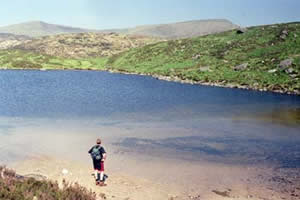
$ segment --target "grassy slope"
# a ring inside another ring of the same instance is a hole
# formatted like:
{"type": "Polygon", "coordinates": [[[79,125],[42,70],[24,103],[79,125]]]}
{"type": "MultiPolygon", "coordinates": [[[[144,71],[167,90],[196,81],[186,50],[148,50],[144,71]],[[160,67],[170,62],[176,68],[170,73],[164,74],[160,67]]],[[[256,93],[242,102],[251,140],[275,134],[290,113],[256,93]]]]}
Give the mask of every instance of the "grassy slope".
{"type": "Polygon", "coordinates": [[[245,85],[254,88],[266,88],[270,90],[280,89],[292,92],[295,90],[300,90],[300,83],[299,79],[300,69],[300,23],[285,24],[270,26],[250,28],[245,34],[238,35],[233,31],[208,36],[189,39],[162,42],[141,48],[137,48],[112,57],[108,60],[108,64],[113,69],[124,71],[154,74],[169,76],[176,76],[182,79],[187,79],[196,81],[217,82],[225,84],[227,83],[245,85]],[[280,70],[275,73],[268,73],[268,70],[274,69],[278,69],[278,64],[283,60],[289,58],[294,58],[294,67],[299,78],[292,78],[286,73],[280,70]],[[250,66],[245,70],[239,71],[235,71],[233,67],[247,62],[250,66]],[[280,34],[284,29],[288,30],[289,36],[284,40],[280,38],[280,34]],[[212,71],[202,72],[198,69],[202,66],[209,66],[212,71]]]}
{"type": "Polygon", "coordinates": [[[64,58],[40,54],[28,51],[18,50],[2,50],[0,53],[0,68],[9,69],[67,69],[82,69],[101,70],[105,70],[105,64],[108,58],[88,58],[80,59],[64,58]]]}
{"type": "Polygon", "coordinates": [[[218,83],[222,85],[243,85],[254,89],[277,90],[294,93],[299,93],[300,89],[300,23],[292,23],[290,24],[284,24],[249,28],[246,33],[238,35],[233,31],[201,37],[163,42],[153,44],[138,48],[134,48],[119,54],[110,57],[75,59],[41,55],[27,51],[17,50],[8,50],[0,51],[0,67],[5,68],[36,68],[59,69],[89,69],[110,70],[176,77],[183,79],[203,82],[218,83]],[[282,70],[279,69],[278,65],[281,61],[288,58],[294,58],[293,68],[297,77],[292,77],[282,70]],[[250,64],[246,70],[236,71],[232,67],[244,63],[250,64]],[[286,39],[281,39],[280,36],[283,30],[288,30],[288,35],[286,39]],[[209,66],[211,71],[206,71],[202,72],[198,69],[202,66],[209,66]],[[268,73],[272,69],[278,69],[276,73],[268,73]]]}

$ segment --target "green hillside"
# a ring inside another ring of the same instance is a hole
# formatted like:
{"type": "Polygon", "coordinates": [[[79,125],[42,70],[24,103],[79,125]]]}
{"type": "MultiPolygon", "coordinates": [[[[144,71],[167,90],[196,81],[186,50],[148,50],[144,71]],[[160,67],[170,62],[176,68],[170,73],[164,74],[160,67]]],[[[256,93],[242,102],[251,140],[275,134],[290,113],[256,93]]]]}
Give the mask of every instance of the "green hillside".
{"type": "Polygon", "coordinates": [[[112,69],[122,71],[168,76],[185,80],[190,80],[200,82],[209,82],[232,87],[239,86],[248,88],[295,93],[300,93],[300,23],[292,23],[288,24],[273,25],[248,28],[246,32],[238,35],[236,31],[232,31],[211,35],[189,39],[177,40],[157,43],[140,48],[132,49],[109,58],[107,65],[112,69]]]}
{"type": "Polygon", "coordinates": [[[105,70],[105,66],[107,58],[103,57],[97,58],[85,58],[79,59],[58,57],[36,53],[32,51],[16,50],[0,50],[0,69],[48,69],[48,70],[52,69],[56,69],[61,70],[66,69],[101,70],[105,70]]]}
{"type": "Polygon", "coordinates": [[[226,32],[217,34],[186,39],[175,40],[160,42],[142,47],[134,48],[108,57],[66,58],[45,55],[31,52],[30,49],[25,50],[4,50],[0,51],[0,67],[9,69],[12,68],[35,68],[58,69],[86,69],[109,70],[124,72],[137,73],[158,76],[166,76],[171,80],[184,80],[187,82],[193,82],[211,85],[216,85],[228,87],[237,87],[297,94],[300,94],[300,23],[289,23],[248,28],[244,33],[238,34],[236,30],[226,32]]]}

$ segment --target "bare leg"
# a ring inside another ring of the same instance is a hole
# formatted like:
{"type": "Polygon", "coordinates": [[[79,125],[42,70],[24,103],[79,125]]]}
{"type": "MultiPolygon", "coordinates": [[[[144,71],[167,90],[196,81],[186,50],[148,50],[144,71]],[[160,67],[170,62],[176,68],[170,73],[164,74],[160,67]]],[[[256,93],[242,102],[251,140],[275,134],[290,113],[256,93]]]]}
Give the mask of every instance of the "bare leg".
{"type": "Polygon", "coordinates": [[[98,172],[96,169],[94,172],[95,179],[97,180],[98,172]]]}
{"type": "Polygon", "coordinates": [[[102,170],[100,173],[100,181],[105,181],[103,180],[104,174],[104,172],[102,170]]]}

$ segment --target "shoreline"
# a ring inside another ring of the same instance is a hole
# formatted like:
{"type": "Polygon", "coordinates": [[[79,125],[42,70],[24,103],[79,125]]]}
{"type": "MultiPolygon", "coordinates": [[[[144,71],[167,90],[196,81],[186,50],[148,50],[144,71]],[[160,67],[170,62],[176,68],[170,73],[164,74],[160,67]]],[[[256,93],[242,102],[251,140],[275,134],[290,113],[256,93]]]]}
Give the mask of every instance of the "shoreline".
{"type": "Polygon", "coordinates": [[[206,86],[219,87],[224,88],[239,89],[252,91],[263,92],[269,92],[286,95],[291,95],[300,96],[300,91],[294,91],[294,92],[279,90],[271,90],[265,87],[264,88],[252,87],[248,85],[247,86],[238,84],[222,82],[212,82],[200,81],[196,81],[185,79],[181,79],[180,77],[176,76],[166,76],[154,74],[149,74],[133,72],[122,71],[118,70],[106,69],[96,69],[92,68],[82,69],[78,68],[70,69],[48,69],[44,68],[40,69],[32,69],[20,68],[8,69],[0,68],[0,72],[2,69],[3,71],[10,70],[21,70],[42,71],[101,71],[105,72],[122,74],[129,75],[134,75],[147,76],[160,80],[185,84],[199,85],[206,86]]]}
{"type": "MultiPolygon", "coordinates": [[[[276,168],[278,166],[262,162],[255,165],[230,163],[221,160],[211,161],[204,156],[192,161],[183,159],[181,153],[157,148],[158,155],[151,149],[145,149],[141,151],[133,145],[128,148],[113,144],[121,138],[147,135],[151,138],[156,138],[155,133],[157,129],[128,129],[111,127],[95,126],[81,122],[78,126],[62,121],[57,124],[45,125],[36,121],[34,125],[29,121],[30,126],[26,123],[18,123],[16,130],[9,135],[3,136],[3,144],[13,147],[17,144],[21,148],[4,148],[3,162],[8,164],[9,168],[15,169],[19,175],[33,174],[45,176],[54,181],[61,181],[64,177],[70,182],[77,182],[81,185],[95,190],[100,194],[105,194],[107,200],[138,200],[143,199],[148,200],[227,200],[244,200],[248,199],[257,200],[281,200],[282,198],[296,200],[292,195],[300,195],[300,179],[299,168],[292,169],[276,168]],[[106,173],[109,177],[107,181],[107,187],[96,187],[91,173],[93,172],[91,160],[87,152],[94,140],[99,134],[103,140],[105,149],[109,153],[105,165],[106,173]],[[9,165],[5,160],[5,156],[17,155],[9,165]],[[64,169],[68,171],[67,175],[62,174],[64,169]],[[43,141],[39,139],[42,133],[43,141]],[[23,154],[19,151],[26,149],[23,154]],[[35,124],[40,124],[37,128],[35,124]]],[[[160,129],[165,135],[158,136],[164,138],[171,133],[175,138],[177,133],[172,129],[160,129]]],[[[180,131],[180,135],[185,134],[180,131]]]]}
{"type": "MultiPolygon", "coordinates": [[[[185,184],[178,182],[168,183],[164,183],[136,175],[133,175],[123,170],[117,171],[109,168],[105,171],[109,176],[106,187],[100,187],[95,185],[94,179],[91,175],[92,171],[91,166],[76,161],[46,156],[35,156],[12,165],[18,174],[29,177],[44,177],[45,180],[57,181],[62,188],[64,180],[70,184],[76,183],[96,193],[99,199],[124,200],[154,199],[157,200],[188,200],[192,199],[197,200],[244,200],[248,199],[257,200],[263,200],[297,199],[300,194],[298,179],[291,179],[290,170],[284,171],[260,167],[250,167],[242,168],[231,166],[223,167],[216,165],[208,165],[204,162],[202,166],[197,166],[198,169],[206,170],[206,172],[199,171],[191,181],[192,182],[198,178],[199,183],[195,183],[194,188],[187,191],[184,190],[185,184]],[[216,180],[215,173],[222,175],[216,180]],[[210,171],[209,167],[213,167],[210,171]],[[213,169],[220,169],[216,171],[213,169]]],[[[154,165],[154,171],[157,166],[154,165]]]]}
{"type": "Polygon", "coordinates": [[[71,185],[76,183],[96,193],[98,198],[97,199],[129,200],[147,199],[164,200],[175,199],[182,194],[182,193],[173,189],[165,184],[155,183],[153,181],[140,177],[127,174],[122,171],[115,171],[108,167],[104,174],[108,174],[108,178],[106,181],[107,186],[103,187],[96,186],[94,180],[92,166],[87,164],[84,164],[80,162],[71,160],[52,157],[45,155],[31,157],[23,161],[17,162],[11,165],[16,172],[22,176],[29,177],[44,177],[44,180],[56,181],[60,187],[63,188],[63,181],[71,185]]]}

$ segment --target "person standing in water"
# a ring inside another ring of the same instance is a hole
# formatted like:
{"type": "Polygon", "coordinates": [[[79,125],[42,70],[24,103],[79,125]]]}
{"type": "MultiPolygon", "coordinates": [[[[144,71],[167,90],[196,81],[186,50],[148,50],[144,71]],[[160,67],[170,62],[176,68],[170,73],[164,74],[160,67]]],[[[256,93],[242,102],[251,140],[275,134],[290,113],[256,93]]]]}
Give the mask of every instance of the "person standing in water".
{"type": "Polygon", "coordinates": [[[96,185],[105,186],[104,182],[106,177],[108,177],[104,175],[104,162],[106,158],[106,152],[102,146],[101,145],[101,139],[98,138],[96,141],[96,145],[93,146],[88,152],[91,156],[93,160],[93,165],[95,174],[96,184],[96,185]]]}

